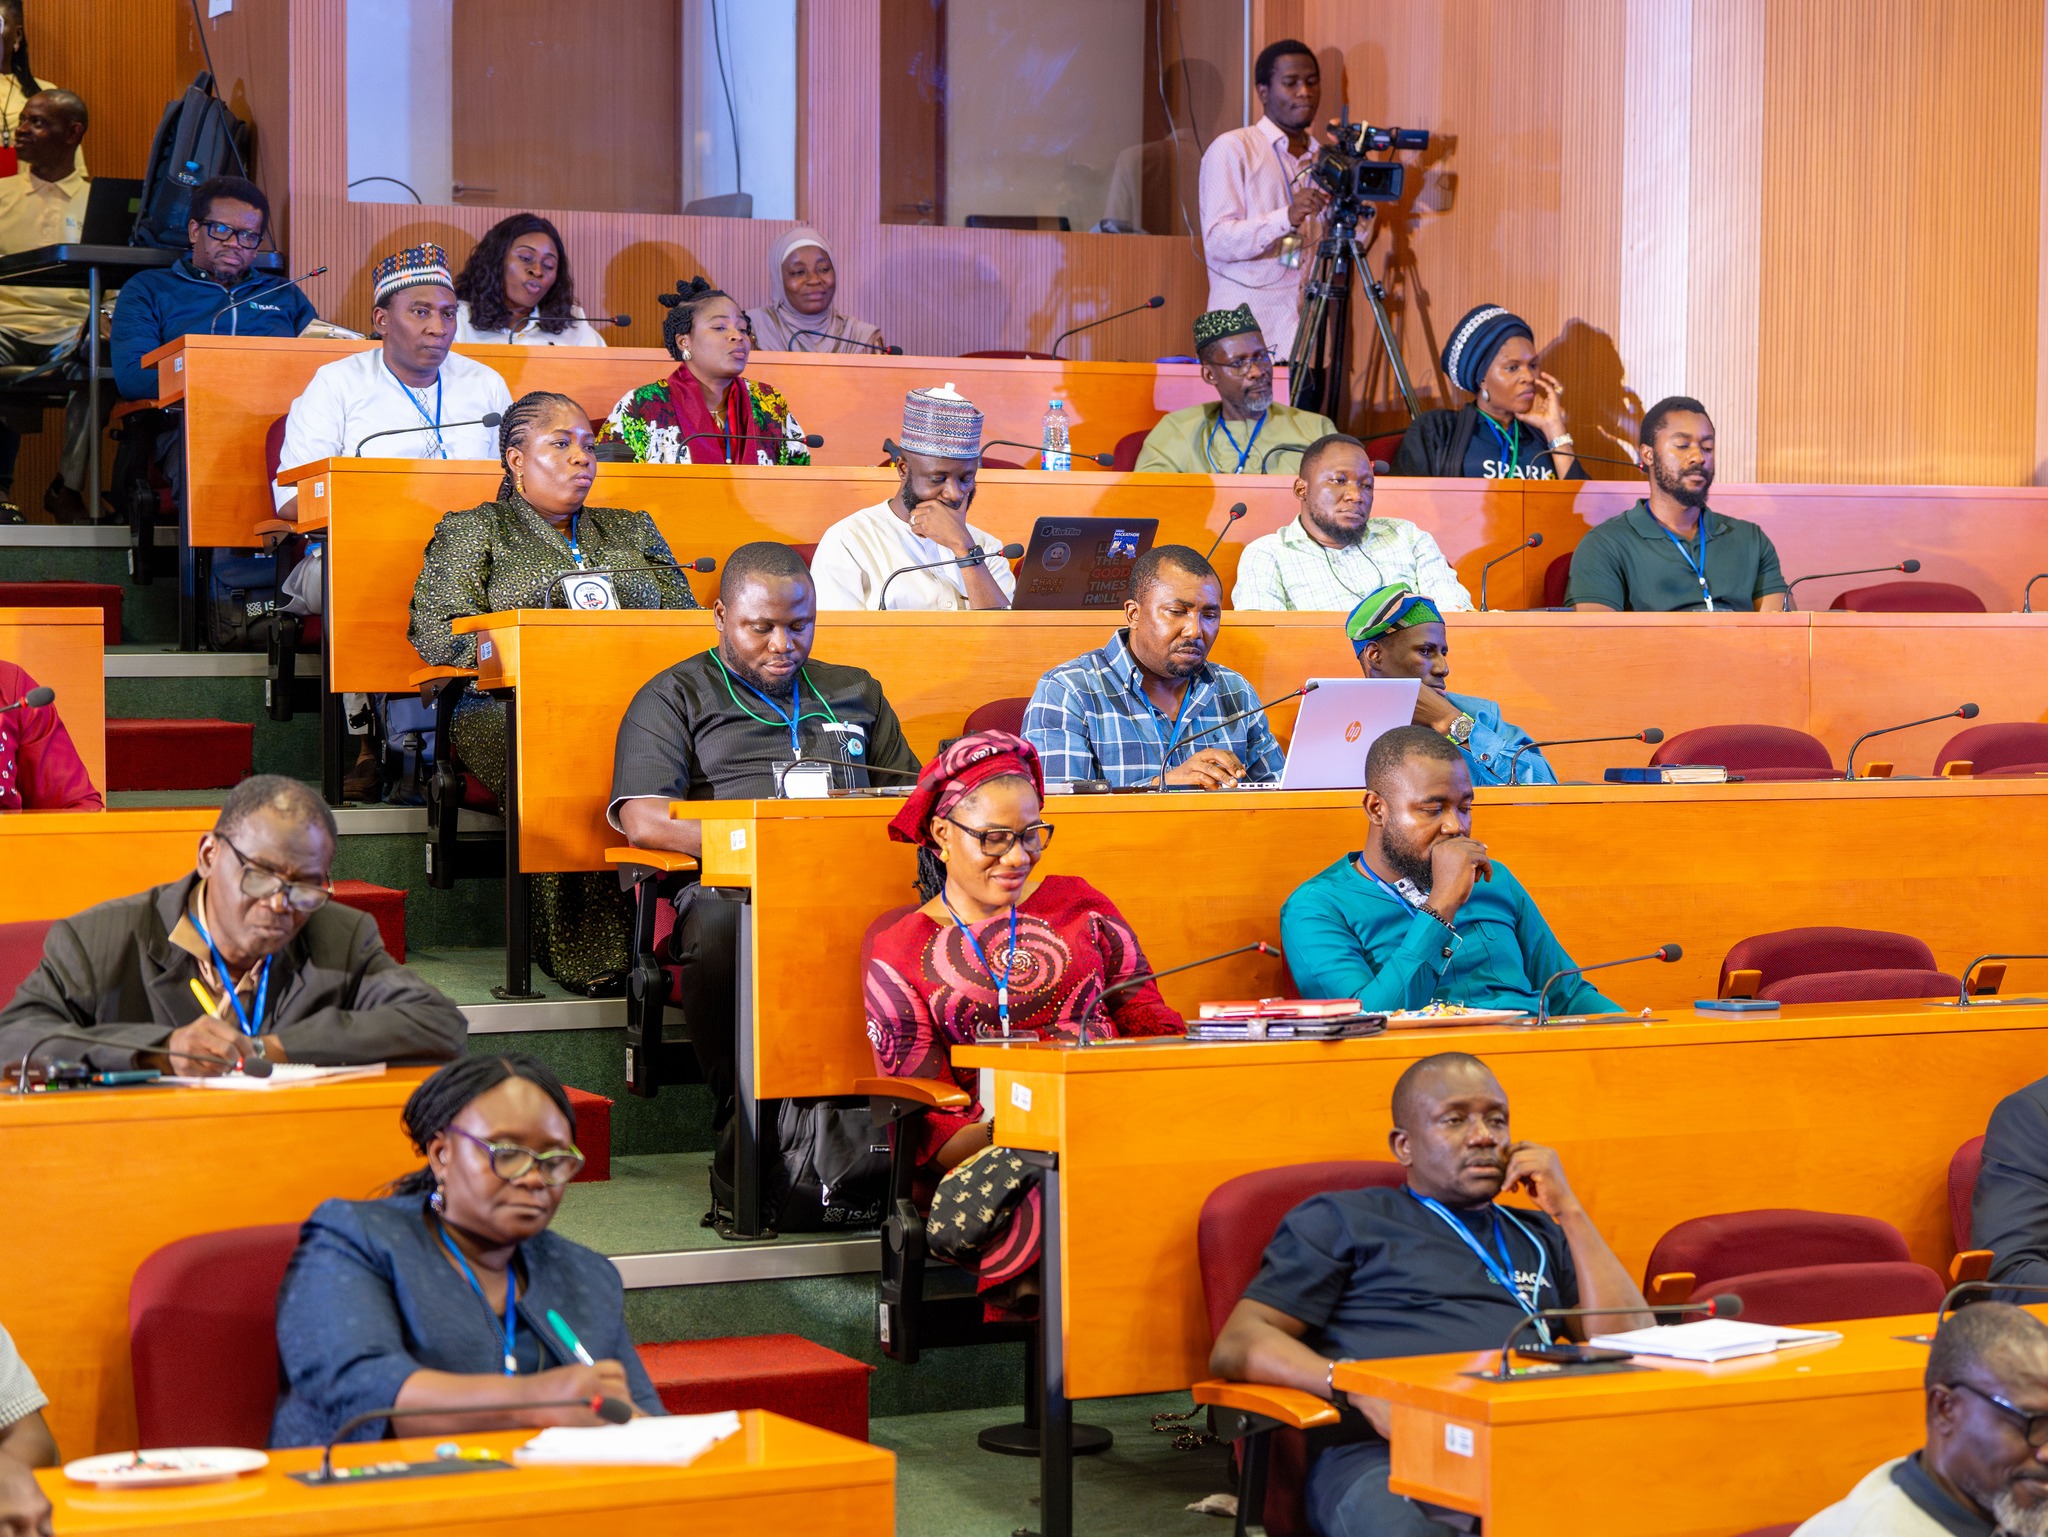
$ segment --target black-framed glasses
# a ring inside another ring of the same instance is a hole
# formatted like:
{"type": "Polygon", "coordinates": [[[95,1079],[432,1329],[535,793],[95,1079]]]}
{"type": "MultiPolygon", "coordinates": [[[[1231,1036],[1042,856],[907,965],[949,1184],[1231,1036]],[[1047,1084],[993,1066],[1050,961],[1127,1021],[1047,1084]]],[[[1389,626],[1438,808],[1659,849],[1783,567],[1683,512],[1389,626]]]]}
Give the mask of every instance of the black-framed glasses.
{"type": "Polygon", "coordinates": [[[239,229],[219,221],[208,221],[201,225],[202,231],[217,243],[231,243],[245,250],[254,251],[259,248],[264,237],[264,231],[248,231],[239,229]]]}
{"type": "Polygon", "coordinates": [[[1270,370],[1275,362],[1269,351],[1262,350],[1238,359],[1220,359],[1210,365],[1215,368],[1238,375],[1244,375],[1263,369],[1270,370]]]}
{"type": "Polygon", "coordinates": [[[2048,1445],[2048,1413],[2031,1413],[2020,1408],[2001,1396],[1982,1389],[1969,1382],[1959,1381],[1945,1385],[1952,1391],[1959,1389],[1969,1391],[1987,1402],[2018,1425],[2030,1446],[2038,1449],[2048,1445]]]}
{"type": "Polygon", "coordinates": [[[325,905],[333,896],[332,883],[299,880],[252,860],[223,835],[215,833],[217,840],[232,851],[242,867],[240,890],[245,897],[255,901],[267,901],[283,893],[287,906],[296,912],[310,913],[325,905]]]}
{"type": "Polygon", "coordinates": [[[1037,855],[1050,843],[1054,830],[1051,824],[1038,822],[1021,829],[999,828],[976,829],[946,815],[945,820],[978,842],[984,855],[990,858],[1004,857],[1021,839],[1027,853],[1037,855]]]}
{"type": "Polygon", "coordinates": [[[490,1142],[451,1125],[447,1129],[486,1150],[493,1174],[508,1183],[521,1179],[537,1167],[544,1182],[551,1186],[561,1186],[571,1181],[584,1165],[586,1159],[577,1148],[540,1153],[516,1144],[501,1144],[490,1142]]]}

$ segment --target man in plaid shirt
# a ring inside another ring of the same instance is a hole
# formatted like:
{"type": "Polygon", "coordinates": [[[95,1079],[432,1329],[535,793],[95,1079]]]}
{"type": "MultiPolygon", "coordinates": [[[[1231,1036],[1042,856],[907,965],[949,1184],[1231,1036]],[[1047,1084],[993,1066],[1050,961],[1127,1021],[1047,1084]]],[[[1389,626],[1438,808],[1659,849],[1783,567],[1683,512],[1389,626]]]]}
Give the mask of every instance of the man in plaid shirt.
{"type": "Polygon", "coordinates": [[[1053,669],[1039,681],[1025,714],[1024,735],[1039,752],[1047,781],[1105,780],[1117,788],[1152,783],[1165,765],[1164,785],[1210,789],[1229,788],[1244,780],[1275,781],[1284,767],[1284,755],[1261,712],[1213,730],[1226,719],[1259,703],[1243,676],[1207,661],[1221,623],[1221,581],[1206,559],[1188,546],[1166,545],[1151,549],[1134,564],[1125,614],[1127,624],[1100,650],[1053,669]]]}

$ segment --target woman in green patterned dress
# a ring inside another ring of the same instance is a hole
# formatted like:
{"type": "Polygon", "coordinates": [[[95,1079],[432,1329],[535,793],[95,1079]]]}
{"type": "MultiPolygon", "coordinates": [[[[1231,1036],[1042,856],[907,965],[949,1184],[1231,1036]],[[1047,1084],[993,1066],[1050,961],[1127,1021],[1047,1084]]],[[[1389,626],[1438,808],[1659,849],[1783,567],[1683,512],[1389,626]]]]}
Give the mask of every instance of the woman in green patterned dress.
{"type": "MultiPolygon", "coordinates": [[[[426,549],[410,606],[410,641],[429,666],[476,666],[476,637],[452,631],[453,620],[469,615],[554,606],[693,609],[699,606],[665,542],[646,512],[584,506],[598,469],[592,425],[582,409],[566,395],[534,391],[514,402],[500,424],[500,451],[506,474],[493,501],[443,516],[426,549]],[[567,598],[562,581],[590,571],[567,598]],[[610,603],[597,573],[608,572],[610,603]]],[[[547,973],[571,990],[609,992],[620,987],[630,956],[631,909],[613,874],[538,874],[531,878],[535,959],[547,973]]],[[[456,759],[502,797],[505,788],[506,718],[503,703],[471,691],[458,704],[451,732],[456,759]]]]}

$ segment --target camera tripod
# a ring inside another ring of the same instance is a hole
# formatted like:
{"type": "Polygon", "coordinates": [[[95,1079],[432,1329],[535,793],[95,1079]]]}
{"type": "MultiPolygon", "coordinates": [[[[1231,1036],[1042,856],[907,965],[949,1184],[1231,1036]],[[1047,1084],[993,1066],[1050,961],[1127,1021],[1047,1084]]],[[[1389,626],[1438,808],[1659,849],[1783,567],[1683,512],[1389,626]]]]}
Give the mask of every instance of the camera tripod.
{"type": "Polygon", "coordinates": [[[1385,285],[1371,273],[1357,226],[1361,218],[1369,222],[1377,212],[1370,204],[1332,203],[1327,231],[1320,240],[1304,290],[1301,318],[1289,357],[1291,403],[1342,422],[1346,402],[1352,276],[1355,272],[1373,316],[1382,347],[1411,420],[1419,414],[1415,392],[1384,307],[1385,285]]]}

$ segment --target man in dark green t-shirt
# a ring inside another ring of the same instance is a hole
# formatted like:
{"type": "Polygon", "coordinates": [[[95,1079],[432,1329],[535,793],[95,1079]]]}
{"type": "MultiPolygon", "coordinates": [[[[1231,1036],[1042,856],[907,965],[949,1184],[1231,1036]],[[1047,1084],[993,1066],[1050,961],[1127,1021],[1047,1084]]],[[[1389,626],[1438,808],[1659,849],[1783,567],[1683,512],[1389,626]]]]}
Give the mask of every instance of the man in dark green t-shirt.
{"type": "Polygon", "coordinates": [[[1789,590],[1770,539],[1757,524],[1715,513],[1706,504],[1714,473],[1714,427],[1700,401],[1672,396],[1655,404],[1643,418],[1638,459],[1649,478],[1648,495],[1625,513],[1593,529],[1574,551],[1566,600],[1575,610],[1648,611],[1774,612],[1787,609],[1789,590]]]}

